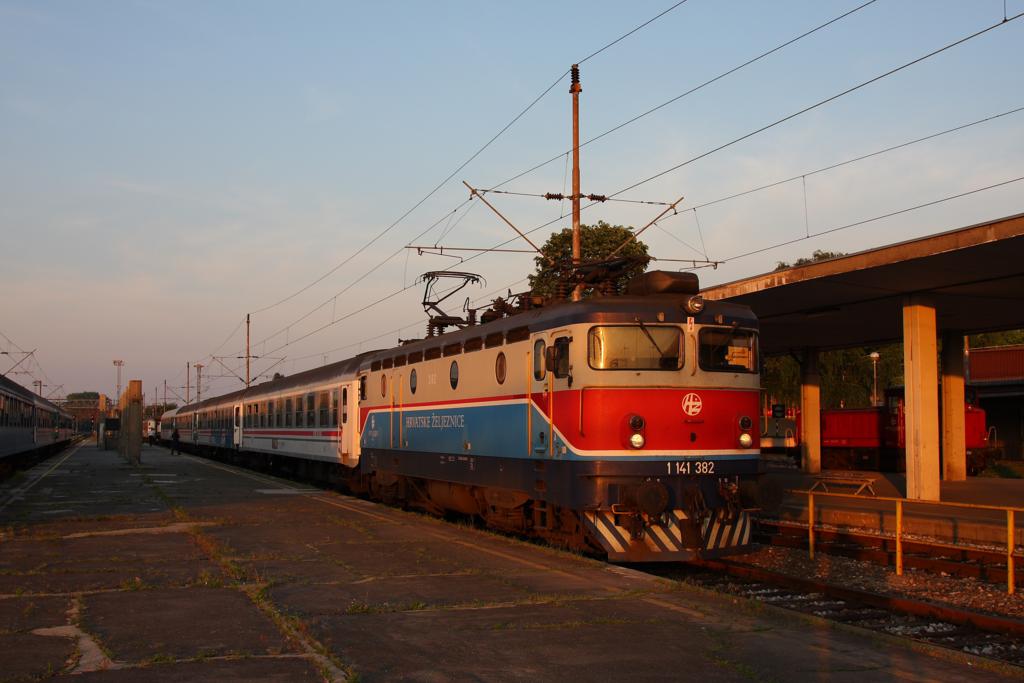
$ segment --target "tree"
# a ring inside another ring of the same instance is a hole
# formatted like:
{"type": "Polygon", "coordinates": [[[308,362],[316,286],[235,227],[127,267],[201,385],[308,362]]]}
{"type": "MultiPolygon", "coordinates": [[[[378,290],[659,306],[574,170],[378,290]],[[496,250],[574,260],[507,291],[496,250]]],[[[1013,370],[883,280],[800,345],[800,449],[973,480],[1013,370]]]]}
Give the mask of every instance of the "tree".
{"type": "MultiPolygon", "coordinates": [[[[875,370],[869,356],[872,351],[879,352],[878,371],[878,397],[880,401],[886,388],[903,384],[903,363],[902,348],[899,343],[877,347],[859,347],[820,352],[818,358],[818,367],[821,380],[821,403],[823,408],[861,408],[870,406],[875,370]]],[[[764,359],[762,385],[772,402],[795,404],[799,402],[800,368],[796,360],[788,355],[764,359]]],[[[815,250],[810,257],[799,257],[793,264],[783,261],[777,262],[776,271],[845,256],[843,252],[815,250]]]]}
{"type": "MultiPolygon", "coordinates": [[[[570,228],[553,233],[541,249],[541,254],[534,258],[537,270],[529,279],[530,287],[534,294],[549,297],[556,295],[559,282],[572,273],[572,232],[570,228]]],[[[606,260],[610,253],[633,236],[633,228],[620,225],[611,225],[602,220],[595,225],[581,225],[581,261],[585,263],[606,260]]],[[[627,267],[615,282],[617,290],[621,292],[629,280],[645,271],[650,260],[647,246],[639,240],[632,240],[618,252],[617,256],[636,258],[636,263],[627,267]]],[[[584,296],[592,295],[592,290],[584,290],[584,296]]]]}
{"type": "Polygon", "coordinates": [[[970,336],[969,345],[973,348],[1024,344],[1024,330],[1010,330],[1008,331],[984,333],[970,336]]]}
{"type": "Polygon", "coordinates": [[[833,252],[821,250],[815,250],[811,257],[802,257],[797,259],[793,264],[783,261],[779,261],[776,266],[775,271],[783,270],[792,267],[797,267],[825,260],[846,256],[848,254],[841,252],[833,252]]]}
{"type": "Polygon", "coordinates": [[[97,400],[99,396],[98,392],[90,391],[83,391],[81,392],[76,392],[67,394],[66,399],[69,400],[97,400]]]}

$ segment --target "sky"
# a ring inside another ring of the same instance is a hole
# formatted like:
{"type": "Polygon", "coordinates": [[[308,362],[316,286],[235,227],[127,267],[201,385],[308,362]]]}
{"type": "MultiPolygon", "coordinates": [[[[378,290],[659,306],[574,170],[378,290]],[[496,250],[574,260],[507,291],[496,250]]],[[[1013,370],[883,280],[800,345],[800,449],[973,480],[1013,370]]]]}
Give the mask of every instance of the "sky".
{"type": "MultiPolygon", "coordinates": [[[[419,273],[446,267],[479,273],[487,283],[464,290],[478,305],[507,290],[522,291],[534,264],[527,253],[489,253],[466,259],[418,254],[406,245],[529,248],[461,183],[489,189],[544,161],[555,161],[500,187],[522,193],[568,192],[566,154],[572,143],[568,67],[581,61],[581,138],[586,141],[865,3],[861,0],[688,0],[589,59],[580,61],[674,5],[672,0],[529,2],[341,2],[0,0],[0,302],[0,372],[32,348],[31,375],[11,375],[25,385],[42,378],[47,396],[88,389],[115,394],[115,358],[124,360],[123,380],[142,379],[146,396],[184,394],[186,363],[204,363],[204,396],[240,388],[246,314],[251,314],[252,374],[292,373],[424,334],[419,273]],[[459,172],[426,196],[546,91],[542,98],[459,172]]],[[[655,258],[720,261],[697,271],[704,286],[762,273],[815,250],[853,252],[1023,212],[1024,180],[815,237],[819,233],[1024,176],[1024,110],[819,174],[814,170],[1024,106],[1024,17],[1004,23],[1004,0],[876,0],[844,18],[581,148],[582,192],[610,195],[694,159],[618,196],[657,203],[683,199],[677,212],[642,235],[655,258]],[[708,155],[704,154],[985,28],[993,30],[708,155]],[[723,197],[794,176],[777,187],[706,206],[723,197]]],[[[538,243],[568,224],[568,203],[494,193],[488,199],[538,243]]],[[[584,210],[582,219],[641,227],[664,207],[610,201],[584,210]]],[[[1024,12],[1024,0],[1006,0],[1006,17],[1024,12]]],[[[669,260],[651,266],[672,270],[689,266],[669,260]]]]}

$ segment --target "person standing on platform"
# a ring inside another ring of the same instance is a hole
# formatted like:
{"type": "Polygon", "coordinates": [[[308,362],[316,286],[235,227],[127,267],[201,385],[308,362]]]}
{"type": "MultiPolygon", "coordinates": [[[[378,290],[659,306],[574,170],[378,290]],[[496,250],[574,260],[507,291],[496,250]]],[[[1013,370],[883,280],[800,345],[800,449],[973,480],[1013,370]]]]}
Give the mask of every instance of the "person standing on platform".
{"type": "Polygon", "coordinates": [[[180,446],[180,435],[178,430],[175,426],[171,436],[172,444],[171,453],[172,455],[181,453],[180,446]]]}

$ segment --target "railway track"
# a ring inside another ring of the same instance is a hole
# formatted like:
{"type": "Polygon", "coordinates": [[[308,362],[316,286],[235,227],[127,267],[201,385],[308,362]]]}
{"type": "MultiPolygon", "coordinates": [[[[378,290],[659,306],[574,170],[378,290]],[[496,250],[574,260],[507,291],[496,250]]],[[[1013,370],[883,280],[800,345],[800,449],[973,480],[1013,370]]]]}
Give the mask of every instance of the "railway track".
{"type": "MultiPolygon", "coordinates": [[[[1007,584],[1006,551],[946,544],[904,537],[902,541],[904,567],[962,578],[973,578],[995,584],[1007,584]]],[[[874,533],[845,530],[830,530],[815,526],[815,552],[841,556],[882,566],[895,566],[895,539],[874,533]]],[[[807,524],[761,519],[758,523],[757,542],[768,545],[807,550],[807,524]]],[[[1015,573],[1017,586],[1024,585],[1024,566],[1017,565],[1015,573]]]]}
{"type": "Polygon", "coordinates": [[[721,593],[745,598],[836,622],[904,638],[953,651],[981,657],[1017,667],[1024,667],[1024,621],[969,611],[945,605],[852,589],[811,579],[800,578],[733,561],[715,560],[686,565],[646,567],[645,571],[667,578],[721,593]]]}

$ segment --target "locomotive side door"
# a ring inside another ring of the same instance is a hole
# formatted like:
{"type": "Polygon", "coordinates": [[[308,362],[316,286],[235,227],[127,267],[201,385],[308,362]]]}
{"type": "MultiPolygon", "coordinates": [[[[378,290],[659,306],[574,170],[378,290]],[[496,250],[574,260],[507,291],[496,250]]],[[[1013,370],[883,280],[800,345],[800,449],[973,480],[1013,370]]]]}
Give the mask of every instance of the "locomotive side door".
{"type": "Polygon", "coordinates": [[[339,425],[339,455],[341,463],[347,467],[355,467],[359,464],[360,446],[360,427],[359,401],[360,381],[345,382],[341,386],[341,390],[339,425]]]}
{"type": "Polygon", "coordinates": [[[563,455],[566,447],[563,439],[557,436],[554,427],[561,426],[563,430],[571,422],[567,412],[566,391],[573,386],[572,367],[570,360],[570,348],[573,334],[567,329],[558,329],[549,333],[547,347],[545,353],[545,366],[548,376],[549,406],[550,414],[549,455],[563,455]]]}
{"type": "Polygon", "coordinates": [[[528,419],[530,434],[530,455],[534,457],[550,457],[553,453],[552,442],[553,434],[553,396],[551,392],[553,376],[548,370],[548,335],[542,333],[531,336],[528,370],[528,392],[532,398],[528,403],[528,419]]]}
{"type": "Polygon", "coordinates": [[[561,329],[531,336],[530,360],[528,369],[529,377],[529,390],[532,394],[532,411],[530,417],[530,453],[536,457],[550,457],[561,454],[562,445],[556,442],[555,425],[559,402],[557,393],[572,387],[572,378],[569,351],[572,338],[570,330],[561,329]]]}

